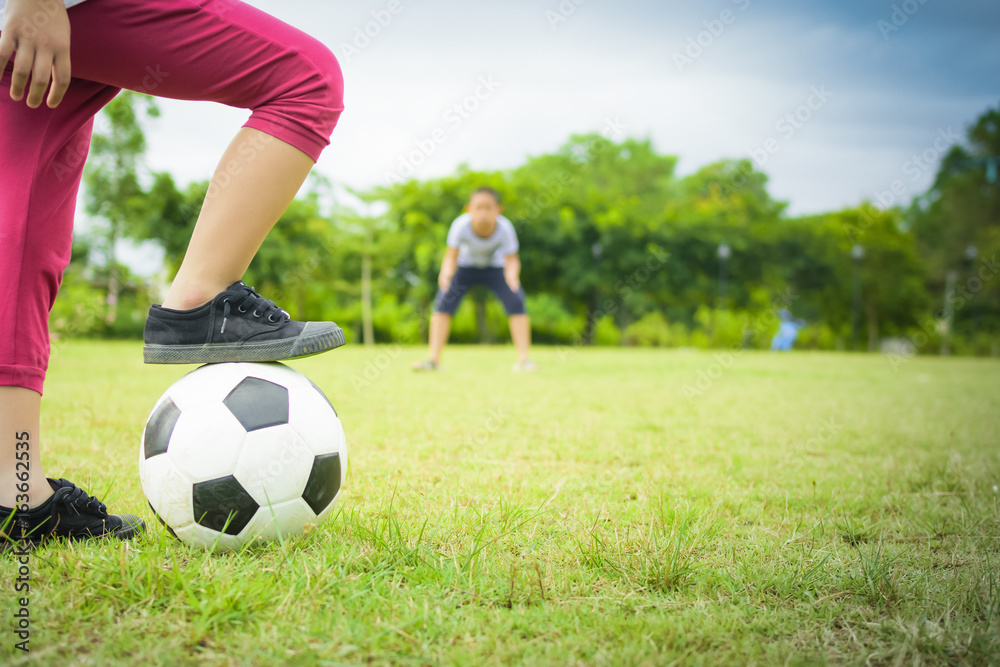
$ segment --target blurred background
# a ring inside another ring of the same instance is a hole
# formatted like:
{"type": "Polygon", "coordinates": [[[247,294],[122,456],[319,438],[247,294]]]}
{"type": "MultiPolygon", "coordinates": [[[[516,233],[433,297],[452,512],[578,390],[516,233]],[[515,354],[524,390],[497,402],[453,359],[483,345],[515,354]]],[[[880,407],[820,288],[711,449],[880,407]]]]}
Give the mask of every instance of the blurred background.
{"type": "MultiPolygon", "coordinates": [[[[498,188],[520,236],[524,283],[536,342],[552,344],[724,348],[768,348],[785,309],[805,323],[795,345],[801,349],[1000,356],[1000,10],[995,2],[922,0],[849,2],[731,0],[691,3],[626,0],[514,0],[503,3],[414,0],[340,2],[256,0],[249,3],[319,38],[339,57],[346,79],[347,109],[317,169],[255,259],[246,281],[300,318],[337,320],[355,342],[422,343],[448,228],[475,186],[498,188]]],[[[140,337],[148,304],[158,301],[181,259],[218,157],[249,114],[245,110],[124,93],[98,119],[79,209],[72,262],[51,319],[56,337],[140,337]]],[[[504,342],[508,334],[501,305],[476,293],[454,318],[454,342],[504,342]]]]}

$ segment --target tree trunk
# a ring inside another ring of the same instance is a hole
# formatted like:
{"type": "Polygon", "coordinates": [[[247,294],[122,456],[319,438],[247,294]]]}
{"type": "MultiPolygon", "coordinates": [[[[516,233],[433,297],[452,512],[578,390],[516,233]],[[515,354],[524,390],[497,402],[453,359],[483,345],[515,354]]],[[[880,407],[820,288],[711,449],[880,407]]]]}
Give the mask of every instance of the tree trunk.
{"type": "Polygon", "coordinates": [[[109,221],[109,231],[107,259],[109,275],[106,302],[106,310],[105,321],[109,326],[113,325],[116,319],[118,299],[120,292],[120,281],[119,268],[117,262],[116,245],[118,236],[117,226],[114,222],[109,221]]]}
{"type": "Polygon", "coordinates": [[[621,339],[621,347],[629,347],[630,343],[625,333],[630,323],[629,313],[623,302],[620,307],[618,321],[620,330],[622,334],[621,339]]]}
{"type": "Polygon", "coordinates": [[[371,254],[373,235],[370,223],[366,228],[365,247],[362,257],[362,280],[361,288],[363,331],[363,343],[367,346],[373,345],[374,341],[373,330],[371,280],[372,259],[371,254]]]}
{"type": "Polygon", "coordinates": [[[873,301],[869,301],[866,305],[866,314],[868,322],[868,352],[877,352],[879,348],[879,335],[878,312],[877,307],[873,301]]]}
{"type": "Polygon", "coordinates": [[[492,344],[494,341],[492,333],[489,328],[488,323],[486,307],[486,299],[482,291],[477,289],[473,297],[477,326],[480,336],[480,340],[481,344],[492,344]]]}
{"type": "Polygon", "coordinates": [[[591,346],[594,338],[595,329],[597,324],[595,320],[596,313],[594,308],[592,305],[588,305],[582,337],[581,344],[584,346],[591,346]]]}

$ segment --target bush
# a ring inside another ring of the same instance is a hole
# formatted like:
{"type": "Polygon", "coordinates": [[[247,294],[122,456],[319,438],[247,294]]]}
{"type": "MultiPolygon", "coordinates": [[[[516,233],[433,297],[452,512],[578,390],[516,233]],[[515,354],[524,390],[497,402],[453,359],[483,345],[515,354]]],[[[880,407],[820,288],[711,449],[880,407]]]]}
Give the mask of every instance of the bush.
{"type": "Polygon", "coordinates": [[[392,342],[404,344],[417,344],[422,342],[422,324],[417,315],[415,307],[409,302],[400,303],[395,294],[384,294],[379,297],[373,306],[372,316],[375,342],[392,342]]]}
{"type": "Polygon", "coordinates": [[[591,343],[596,346],[617,346],[621,344],[622,334],[615,324],[612,316],[606,315],[601,318],[595,325],[591,343]]]}
{"type": "Polygon", "coordinates": [[[533,341],[539,343],[556,343],[571,344],[576,330],[573,316],[565,309],[559,299],[549,294],[538,294],[527,297],[527,309],[530,319],[533,341]]]}
{"type": "MultiPolygon", "coordinates": [[[[747,340],[748,324],[757,335],[758,343],[760,335],[767,335],[760,330],[765,324],[765,320],[759,318],[755,320],[750,318],[747,312],[727,309],[712,309],[702,305],[696,312],[695,321],[700,324],[704,337],[697,337],[698,343],[704,343],[705,347],[718,348],[738,348],[752,342],[747,340]]],[[[692,335],[692,342],[697,338],[692,335]]],[[[774,331],[778,330],[775,324],[774,331]]],[[[771,339],[767,337],[768,344],[771,339]]]]}
{"type": "Polygon", "coordinates": [[[643,347],[665,347],[676,345],[670,325],[664,316],[658,310],[644,314],[639,320],[628,325],[624,333],[624,339],[627,345],[631,345],[643,347]]]}
{"type": "Polygon", "coordinates": [[[106,325],[103,318],[105,310],[106,296],[103,291],[92,286],[75,272],[67,272],[50,314],[49,321],[50,331],[53,337],[92,337],[104,333],[106,325]]]}

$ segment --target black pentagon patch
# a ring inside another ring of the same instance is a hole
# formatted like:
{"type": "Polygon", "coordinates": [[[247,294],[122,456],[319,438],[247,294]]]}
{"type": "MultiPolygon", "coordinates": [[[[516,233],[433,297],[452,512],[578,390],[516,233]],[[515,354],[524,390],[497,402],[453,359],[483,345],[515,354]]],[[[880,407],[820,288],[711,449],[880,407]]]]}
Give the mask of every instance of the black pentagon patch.
{"type": "Polygon", "coordinates": [[[323,391],[311,380],[308,380],[312,386],[323,398],[330,406],[333,411],[335,415],[339,417],[335,408],[332,404],[329,399],[323,391]]]}
{"type": "Polygon", "coordinates": [[[259,378],[247,377],[233,389],[223,402],[248,432],[288,423],[289,413],[289,400],[287,388],[259,378]]]}
{"type": "Polygon", "coordinates": [[[160,524],[166,528],[167,530],[174,538],[179,539],[173,529],[168,525],[165,522],[158,514],[149,501],[147,499],[147,502],[154,516],[160,524]]]}
{"type": "Polygon", "coordinates": [[[154,412],[147,423],[144,435],[144,455],[147,460],[156,455],[164,454],[167,450],[172,433],[181,413],[179,409],[169,396],[154,412]]]}
{"type": "Polygon", "coordinates": [[[196,522],[205,527],[234,536],[238,535],[246,526],[260,507],[233,475],[222,478],[193,484],[193,509],[196,522]]]}
{"type": "Polygon", "coordinates": [[[341,465],[339,453],[334,453],[316,456],[307,482],[302,497],[317,516],[333,501],[340,489],[341,483],[341,465]]]}

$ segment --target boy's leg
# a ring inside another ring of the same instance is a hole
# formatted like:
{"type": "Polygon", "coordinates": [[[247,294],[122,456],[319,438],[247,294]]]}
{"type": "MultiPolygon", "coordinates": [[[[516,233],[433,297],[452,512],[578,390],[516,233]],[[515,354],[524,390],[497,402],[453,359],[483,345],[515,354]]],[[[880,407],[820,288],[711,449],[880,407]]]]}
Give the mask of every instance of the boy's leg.
{"type": "MultiPolygon", "coordinates": [[[[439,290],[435,299],[434,311],[431,318],[429,337],[429,359],[435,366],[439,364],[441,355],[449,337],[452,317],[458,309],[462,300],[470,287],[477,282],[476,272],[465,267],[458,267],[446,292],[439,290]]],[[[425,369],[420,363],[413,368],[425,369]]]]}
{"type": "Polygon", "coordinates": [[[430,347],[429,359],[437,366],[440,362],[440,356],[447,342],[450,333],[451,319],[451,314],[443,312],[434,312],[431,319],[429,337],[429,349],[430,347]]]}
{"type": "Polygon", "coordinates": [[[502,268],[495,268],[490,270],[487,284],[490,288],[502,302],[509,317],[509,322],[511,337],[518,354],[518,361],[521,365],[530,359],[530,321],[526,311],[524,289],[520,288],[517,292],[511,290],[504,277],[502,268]]]}
{"type": "Polygon", "coordinates": [[[104,505],[67,480],[47,480],[42,467],[39,428],[42,387],[49,360],[48,316],[70,257],[75,203],[89,144],[93,115],[119,92],[117,88],[74,78],[59,107],[31,109],[1,92],[10,88],[10,68],[0,78],[0,212],[0,301],[10,316],[0,319],[0,548],[10,539],[38,540],[47,535],[90,537],[109,535],[127,539],[143,531],[144,525],[139,517],[110,515],[104,505]]]}
{"type": "Polygon", "coordinates": [[[213,101],[254,111],[218,164],[186,255],[162,308],[153,308],[147,330],[146,360],[158,363],[198,363],[208,361],[260,361],[316,353],[344,343],[343,333],[332,323],[291,323],[286,313],[240,286],[231,294],[225,290],[242,276],[264,238],[295,195],[328,141],[343,108],[343,81],[339,65],[330,51],[315,39],[242,2],[219,0],[179,3],[174,0],[119,0],[112,2],[86,2],[71,9],[73,69],[76,76],[163,97],[213,101]],[[177,314],[205,305],[199,316],[177,314]],[[253,353],[271,357],[243,356],[247,348],[260,345],[253,353]],[[222,308],[228,298],[231,311],[222,308]]]}
{"type": "Polygon", "coordinates": [[[512,339],[518,354],[518,359],[519,363],[523,363],[529,360],[530,356],[530,322],[527,314],[511,315],[509,318],[509,323],[512,339]]]}
{"type": "Polygon", "coordinates": [[[74,79],[61,104],[53,110],[44,105],[36,110],[9,98],[12,64],[0,78],[0,210],[0,301],[10,315],[0,319],[0,506],[13,508],[18,484],[28,483],[28,505],[34,508],[54,493],[46,480],[41,461],[39,428],[41,395],[50,355],[48,317],[70,257],[75,204],[90,139],[93,116],[119,92],[116,88],[74,79]]]}
{"type": "Polygon", "coordinates": [[[33,507],[45,501],[52,493],[42,468],[39,444],[39,430],[41,395],[31,389],[9,386],[0,386],[0,506],[11,508],[17,506],[18,494],[26,492],[28,506],[33,507]],[[27,473],[20,479],[16,478],[18,473],[27,473]],[[26,489],[23,485],[20,492],[17,485],[26,483],[26,489]]]}
{"type": "Polygon", "coordinates": [[[242,128],[228,148],[218,166],[183,261],[163,304],[166,309],[187,310],[202,306],[243,276],[257,250],[270,230],[294,197],[313,166],[313,160],[300,150],[253,128],[242,128]],[[227,165],[243,163],[238,173],[228,181],[227,165]],[[260,154],[255,160],[246,160],[246,155],[260,154]],[[234,221],[240,221],[238,232],[234,231],[234,221]]]}

